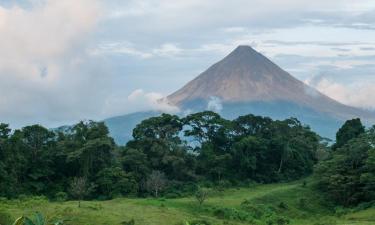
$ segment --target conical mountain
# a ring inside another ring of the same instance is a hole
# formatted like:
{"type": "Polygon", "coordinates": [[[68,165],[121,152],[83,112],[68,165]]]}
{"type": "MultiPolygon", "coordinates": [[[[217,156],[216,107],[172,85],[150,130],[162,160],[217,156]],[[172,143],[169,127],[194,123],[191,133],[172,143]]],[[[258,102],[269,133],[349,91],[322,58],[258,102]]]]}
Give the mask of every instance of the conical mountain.
{"type": "MultiPolygon", "coordinates": [[[[221,114],[224,118],[233,119],[239,116],[249,114],[267,116],[276,119],[285,119],[291,117],[295,117],[305,124],[309,125],[312,129],[322,136],[334,139],[337,131],[345,120],[360,117],[366,125],[375,124],[375,115],[371,112],[344,105],[323,94],[295,78],[261,54],[248,46],[239,46],[226,57],[202,73],[179,90],[167,97],[168,102],[179,107],[182,115],[188,112],[196,112],[206,110],[214,110],[221,114]]],[[[110,118],[105,120],[112,136],[117,142],[122,144],[131,139],[131,132],[135,125],[148,117],[159,115],[162,112],[154,111],[141,112],[110,118]]]]}
{"type": "MultiPolygon", "coordinates": [[[[326,113],[338,119],[347,119],[355,117],[361,117],[365,119],[372,119],[375,117],[372,113],[342,104],[332,99],[297,79],[282,69],[263,55],[249,46],[239,46],[232,52],[222,60],[212,66],[179,90],[167,97],[168,101],[172,104],[182,107],[191,106],[193,102],[209,101],[210,98],[215,97],[219,98],[224,103],[231,103],[244,104],[254,102],[263,102],[267,103],[282,102],[296,105],[300,107],[307,107],[317,112],[326,113]]],[[[293,112],[289,115],[293,116],[293,112]]]]}

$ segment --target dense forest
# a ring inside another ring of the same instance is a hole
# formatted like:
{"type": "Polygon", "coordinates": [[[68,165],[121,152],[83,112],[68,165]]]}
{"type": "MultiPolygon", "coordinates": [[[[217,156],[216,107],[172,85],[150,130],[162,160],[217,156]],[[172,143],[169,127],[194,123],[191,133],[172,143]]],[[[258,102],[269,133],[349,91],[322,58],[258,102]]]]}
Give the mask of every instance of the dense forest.
{"type": "Polygon", "coordinates": [[[198,187],[228,187],[245,185],[251,183],[268,183],[290,181],[305,177],[315,173],[316,188],[337,204],[348,206],[375,200],[375,128],[365,129],[359,119],[348,120],[337,133],[336,143],[330,147],[328,142],[294,118],[281,121],[259,116],[248,115],[232,120],[227,120],[213,112],[207,111],[189,115],[183,118],[173,115],[165,114],[142,121],[133,131],[133,139],[124,146],[117,146],[104,123],[91,121],[81,122],[67,129],[61,130],[50,130],[39,125],[34,125],[11,131],[8,124],[0,124],[0,196],[14,198],[27,195],[44,195],[51,199],[109,199],[121,196],[155,196],[178,197],[197,193],[198,187]]]}

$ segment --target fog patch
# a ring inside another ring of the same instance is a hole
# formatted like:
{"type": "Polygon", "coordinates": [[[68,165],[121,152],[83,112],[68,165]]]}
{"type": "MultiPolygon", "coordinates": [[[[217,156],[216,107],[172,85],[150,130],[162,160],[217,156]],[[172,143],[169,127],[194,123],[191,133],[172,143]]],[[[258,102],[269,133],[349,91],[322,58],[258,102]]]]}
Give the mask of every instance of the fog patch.
{"type": "Polygon", "coordinates": [[[209,101],[208,102],[207,106],[207,110],[212,111],[218,113],[222,111],[223,107],[221,99],[215,96],[211,96],[209,101]]]}

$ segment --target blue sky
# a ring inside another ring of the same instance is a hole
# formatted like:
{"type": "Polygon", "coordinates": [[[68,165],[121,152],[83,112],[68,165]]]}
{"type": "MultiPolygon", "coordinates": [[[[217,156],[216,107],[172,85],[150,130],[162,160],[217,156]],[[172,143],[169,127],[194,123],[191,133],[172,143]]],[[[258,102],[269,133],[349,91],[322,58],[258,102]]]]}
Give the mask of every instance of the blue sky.
{"type": "Polygon", "coordinates": [[[293,75],[335,99],[349,105],[371,109],[375,107],[375,22],[375,2],[368,0],[351,1],[347,0],[314,1],[292,0],[235,0],[231,1],[217,0],[188,0],[184,1],[162,0],[101,0],[0,0],[0,117],[2,122],[10,123],[17,127],[38,122],[51,127],[75,122],[82,119],[103,119],[110,116],[150,109],[170,110],[167,106],[158,104],[156,100],[176,90],[241,44],[250,45],[267,56],[293,75]]]}

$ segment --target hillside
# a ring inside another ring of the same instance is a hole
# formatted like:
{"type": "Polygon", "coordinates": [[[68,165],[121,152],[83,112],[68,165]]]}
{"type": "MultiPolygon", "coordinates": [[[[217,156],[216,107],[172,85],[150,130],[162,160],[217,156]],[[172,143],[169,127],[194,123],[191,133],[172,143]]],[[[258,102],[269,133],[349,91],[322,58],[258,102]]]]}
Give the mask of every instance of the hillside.
{"type": "Polygon", "coordinates": [[[37,210],[52,218],[67,219],[65,224],[84,225],[89,224],[106,225],[115,225],[134,219],[136,225],[183,225],[185,221],[204,220],[213,225],[228,224],[264,224],[272,217],[282,217],[290,220],[290,225],[332,225],[336,224],[357,225],[370,225],[375,224],[374,216],[375,208],[371,208],[363,210],[353,210],[343,214],[335,214],[333,209],[325,202],[321,195],[313,191],[308,187],[302,187],[302,180],[293,183],[260,185],[255,185],[247,188],[229,189],[214,192],[200,208],[195,199],[191,197],[176,199],[137,199],[123,198],[107,201],[97,201],[83,202],[81,208],[77,208],[77,202],[49,202],[45,200],[36,198],[29,200],[24,199],[22,203],[16,200],[12,201],[1,200],[0,204],[1,212],[10,213],[13,218],[23,214],[30,215],[37,210]]]}

